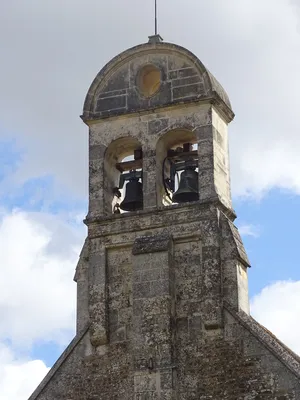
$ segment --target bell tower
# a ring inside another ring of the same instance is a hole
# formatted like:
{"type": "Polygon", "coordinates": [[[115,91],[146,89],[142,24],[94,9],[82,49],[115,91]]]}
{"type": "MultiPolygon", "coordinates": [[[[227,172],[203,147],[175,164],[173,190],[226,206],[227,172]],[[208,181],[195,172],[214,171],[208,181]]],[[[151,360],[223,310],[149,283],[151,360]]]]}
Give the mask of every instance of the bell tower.
{"type": "Polygon", "coordinates": [[[161,36],[155,35],[146,43],[127,50],[110,61],[97,75],[86,96],[82,118],[89,130],[89,208],[85,222],[89,232],[76,269],[77,294],[77,332],[75,338],[30,399],[49,400],[55,399],[82,400],[98,399],[135,400],[207,400],[260,399],[300,399],[300,368],[296,356],[249,316],[247,273],[249,262],[237,229],[233,223],[235,216],[231,202],[228,144],[228,126],[234,116],[228,96],[220,84],[194,54],[182,47],[162,41],[161,36]]]}
{"type": "Polygon", "coordinates": [[[89,211],[86,221],[89,233],[89,284],[87,306],[82,315],[89,315],[91,343],[95,349],[126,344],[130,345],[136,398],[144,398],[148,392],[160,392],[161,398],[173,398],[178,390],[176,361],[180,360],[180,348],[194,342],[195,349],[205,335],[218,335],[224,326],[223,301],[227,300],[237,310],[243,309],[248,314],[247,273],[248,262],[237,231],[232,223],[234,216],[231,203],[227,128],[234,115],[226,92],[199,60],[187,50],[172,44],[164,43],[154,35],[148,43],[129,50],[114,59],[101,71],[92,84],[87,95],[82,118],[89,128],[90,152],[90,184],[89,211]],[[233,247],[225,254],[221,254],[224,240],[233,247]],[[169,386],[164,387],[165,380],[169,386]]]}

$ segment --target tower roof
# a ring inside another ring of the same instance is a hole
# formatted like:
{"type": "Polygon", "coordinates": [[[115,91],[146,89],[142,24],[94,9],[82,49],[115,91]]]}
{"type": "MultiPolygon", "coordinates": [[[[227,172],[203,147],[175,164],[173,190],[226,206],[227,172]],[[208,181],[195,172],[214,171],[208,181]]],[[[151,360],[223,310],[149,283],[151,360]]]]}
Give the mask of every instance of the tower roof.
{"type": "Polygon", "coordinates": [[[194,54],[185,48],[178,45],[151,39],[151,36],[149,42],[131,48],[119,54],[106,64],[97,75],[90,87],[85,99],[82,117],[84,121],[99,119],[109,116],[124,114],[167,106],[178,103],[197,101],[210,101],[221,109],[230,122],[234,116],[228,94],[223,87],[213,75],[194,54]],[[140,69],[146,64],[155,64],[161,71],[161,87],[159,93],[150,97],[141,96],[137,87],[136,77],[140,69]],[[185,87],[184,91],[179,89],[185,87]]]}

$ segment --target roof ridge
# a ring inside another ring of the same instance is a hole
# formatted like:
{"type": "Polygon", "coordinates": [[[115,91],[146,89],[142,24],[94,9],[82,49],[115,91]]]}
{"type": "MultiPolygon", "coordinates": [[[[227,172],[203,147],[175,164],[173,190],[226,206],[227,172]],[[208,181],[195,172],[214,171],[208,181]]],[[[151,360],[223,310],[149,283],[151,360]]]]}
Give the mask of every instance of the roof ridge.
{"type": "Polygon", "coordinates": [[[287,346],[283,343],[272,333],[269,330],[259,323],[251,316],[242,311],[237,312],[228,302],[224,301],[224,305],[225,309],[245,327],[258,340],[281,362],[295,375],[300,379],[300,357],[295,353],[287,346]]]}
{"type": "Polygon", "coordinates": [[[90,324],[87,324],[85,328],[78,334],[76,335],[55,363],[51,368],[42,381],[28,399],[29,400],[36,400],[41,392],[45,388],[56,373],[58,370],[66,360],[71,354],[77,345],[85,335],[88,332],[90,324]]]}

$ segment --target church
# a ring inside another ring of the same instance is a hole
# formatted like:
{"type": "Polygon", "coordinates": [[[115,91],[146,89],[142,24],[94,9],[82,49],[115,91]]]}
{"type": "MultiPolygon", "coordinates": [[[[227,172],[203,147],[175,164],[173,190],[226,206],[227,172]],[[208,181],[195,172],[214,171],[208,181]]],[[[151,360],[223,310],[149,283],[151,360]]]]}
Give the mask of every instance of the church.
{"type": "Polygon", "coordinates": [[[88,232],[76,269],[74,280],[77,284],[77,329],[75,337],[28,400],[300,400],[300,358],[270,332],[251,317],[249,312],[248,275],[249,261],[237,228],[234,224],[235,216],[231,196],[228,143],[228,126],[234,117],[229,97],[221,85],[196,56],[183,47],[164,42],[159,35],[152,35],[147,43],[131,48],[116,56],[98,73],[87,93],[81,118],[88,127],[89,137],[89,208],[85,222],[88,232]]]}

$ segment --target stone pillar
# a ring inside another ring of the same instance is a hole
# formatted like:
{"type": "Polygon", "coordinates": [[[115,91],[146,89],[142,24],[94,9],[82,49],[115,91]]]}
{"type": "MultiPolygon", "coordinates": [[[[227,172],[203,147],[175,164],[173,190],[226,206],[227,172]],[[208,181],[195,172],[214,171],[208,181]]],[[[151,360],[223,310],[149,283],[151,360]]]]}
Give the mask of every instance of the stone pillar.
{"type": "Polygon", "coordinates": [[[223,323],[222,320],[222,277],[220,251],[220,232],[219,225],[218,210],[215,209],[211,211],[211,218],[208,220],[201,221],[202,254],[202,313],[204,325],[207,330],[216,329],[220,329],[223,323]]]}
{"type": "Polygon", "coordinates": [[[88,271],[89,261],[89,243],[88,239],[86,239],[82,249],[78,263],[76,269],[74,280],[77,284],[77,310],[76,333],[78,334],[82,332],[86,327],[89,321],[89,314],[88,310],[89,294],[88,271]]]}
{"type": "Polygon", "coordinates": [[[231,191],[230,182],[229,159],[228,129],[228,124],[217,110],[213,107],[211,111],[212,113],[213,136],[214,144],[214,163],[215,187],[219,197],[223,204],[228,208],[232,208],[231,191]]]}
{"type": "Polygon", "coordinates": [[[198,154],[199,160],[198,164],[199,170],[199,198],[203,201],[211,201],[218,200],[222,202],[226,208],[232,209],[230,184],[228,148],[227,125],[217,113],[212,108],[211,112],[213,116],[213,123],[197,128],[196,133],[198,144],[198,154]]]}
{"type": "Polygon", "coordinates": [[[90,130],[90,139],[89,162],[89,216],[92,217],[103,215],[104,211],[104,155],[106,147],[102,145],[96,144],[97,142],[93,135],[93,134],[90,130]]]}
{"type": "Polygon", "coordinates": [[[172,259],[173,248],[171,237],[167,235],[158,235],[154,236],[145,236],[136,239],[133,248],[133,350],[135,370],[134,375],[134,382],[135,400],[148,399],[175,399],[175,375],[173,362],[174,356],[174,331],[172,327],[174,323],[174,275],[172,259]]]}
{"type": "Polygon", "coordinates": [[[107,343],[108,339],[107,326],[108,321],[107,298],[107,282],[106,259],[106,252],[105,247],[101,244],[101,240],[97,238],[93,239],[90,239],[89,274],[89,313],[91,324],[90,330],[91,338],[91,343],[96,347],[107,343]]]}
{"type": "Polygon", "coordinates": [[[215,187],[214,164],[214,152],[213,133],[213,129],[212,125],[206,125],[198,128],[197,127],[196,134],[198,142],[198,154],[199,160],[198,164],[199,172],[199,198],[204,201],[218,199],[217,193],[215,187]]]}
{"type": "Polygon", "coordinates": [[[157,206],[156,183],[157,179],[156,178],[156,156],[155,151],[148,149],[150,150],[144,150],[143,159],[143,192],[144,210],[153,208],[157,206]]]}

